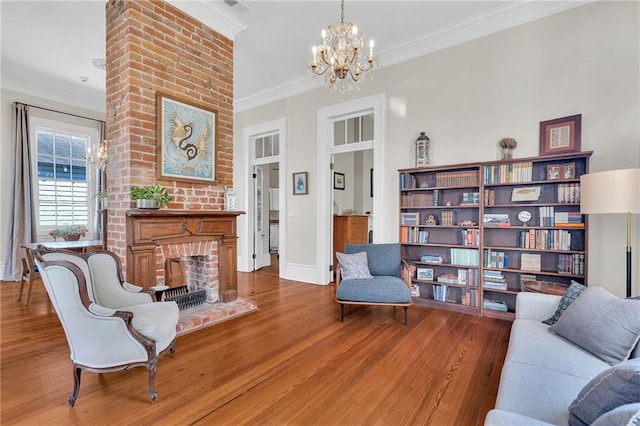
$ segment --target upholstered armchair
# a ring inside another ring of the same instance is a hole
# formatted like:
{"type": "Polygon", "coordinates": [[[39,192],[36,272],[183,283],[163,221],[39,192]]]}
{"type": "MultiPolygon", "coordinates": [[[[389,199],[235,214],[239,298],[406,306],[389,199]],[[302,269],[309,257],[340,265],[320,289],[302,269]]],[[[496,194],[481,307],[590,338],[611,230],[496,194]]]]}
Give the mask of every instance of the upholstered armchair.
{"type": "Polygon", "coordinates": [[[400,244],[378,244],[346,245],[344,253],[337,253],[339,264],[336,270],[336,300],[340,305],[340,320],[344,321],[344,305],[372,305],[399,306],[404,308],[404,325],[408,324],[408,307],[413,304],[411,296],[411,278],[408,264],[401,259],[400,250],[400,244]]]}
{"type": "Polygon", "coordinates": [[[118,280],[121,275],[119,269],[120,265],[116,255],[106,252],[98,252],[82,255],[39,247],[36,251],[36,262],[49,297],[62,324],[71,353],[74,380],[73,391],[68,400],[70,406],[74,406],[79,393],[81,374],[82,370],[100,373],[129,369],[133,367],[147,367],[149,374],[149,392],[151,401],[156,402],[155,379],[158,357],[167,351],[174,355],[174,343],[179,312],[176,302],[153,302],[150,295],[139,291],[129,291],[123,288],[118,280]],[[113,289],[102,288],[109,286],[113,289]]]}

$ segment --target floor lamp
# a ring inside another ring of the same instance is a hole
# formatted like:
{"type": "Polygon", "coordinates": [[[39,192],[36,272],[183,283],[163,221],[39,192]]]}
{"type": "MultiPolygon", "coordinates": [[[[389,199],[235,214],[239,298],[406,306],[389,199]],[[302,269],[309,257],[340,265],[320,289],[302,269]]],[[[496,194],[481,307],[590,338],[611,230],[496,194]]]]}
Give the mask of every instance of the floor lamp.
{"type": "Polygon", "coordinates": [[[635,169],[624,169],[585,174],[581,178],[580,194],[581,198],[581,214],[626,214],[627,218],[626,275],[626,287],[627,297],[631,296],[632,275],[631,218],[631,214],[640,214],[640,168],[635,169]]]}

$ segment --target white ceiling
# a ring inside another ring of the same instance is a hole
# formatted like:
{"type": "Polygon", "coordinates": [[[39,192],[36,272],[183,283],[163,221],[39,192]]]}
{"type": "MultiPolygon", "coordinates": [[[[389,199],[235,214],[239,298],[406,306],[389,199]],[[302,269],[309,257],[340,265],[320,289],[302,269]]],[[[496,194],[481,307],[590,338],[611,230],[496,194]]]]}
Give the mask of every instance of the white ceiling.
{"type": "MultiPolygon", "coordinates": [[[[105,58],[105,2],[101,0],[69,1],[47,0],[34,1],[0,0],[2,88],[38,96],[98,111],[105,111],[105,73],[92,65],[92,58],[105,58]],[[87,82],[80,81],[83,76],[88,78],[87,82]]],[[[234,95],[236,111],[317,87],[307,70],[307,64],[311,56],[311,47],[319,42],[321,28],[340,21],[340,4],[339,0],[309,1],[241,1],[249,9],[238,15],[219,0],[211,0],[200,5],[216,4],[216,10],[224,8],[232,11],[229,15],[246,28],[237,34],[234,41],[234,95]]],[[[356,23],[367,39],[374,38],[380,67],[386,66],[583,4],[586,0],[550,1],[416,0],[412,1],[346,0],[345,5],[345,22],[356,23]]],[[[183,0],[173,0],[179,7],[183,0]]],[[[196,16],[207,23],[206,16],[196,16]]]]}

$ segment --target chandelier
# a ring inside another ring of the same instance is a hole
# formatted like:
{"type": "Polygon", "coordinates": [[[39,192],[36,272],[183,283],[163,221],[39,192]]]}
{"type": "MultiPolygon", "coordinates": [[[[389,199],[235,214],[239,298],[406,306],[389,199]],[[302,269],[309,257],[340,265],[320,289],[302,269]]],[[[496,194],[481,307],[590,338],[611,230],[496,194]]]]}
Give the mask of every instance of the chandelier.
{"type": "Polygon", "coordinates": [[[331,90],[343,93],[354,88],[359,89],[361,84],[372,71],[376,58],[373,54],[374,40],[369,41],[369,55],[365,57],[363,53],[364,34],[358,32],[357,26],[351,23],[344,24],[344,0],[341,0],[341,22],[337,26],[329,25],[327,29],[323,29],[321,33],[322,39],[322,44],[313,47],[313,58],[309,66],[315,80],[324,85],[328,86],[331,90]]]}
{"type": "Polygon", "coordinates": [[[99,146],[96,153],[92,152],[91,147],[88,147],[87,154],[87,160],[96,167],[101,170],[105,169],[108,162],[107,155],[107,142],[108,141],[104,140],[99,143],[99,146]]]}

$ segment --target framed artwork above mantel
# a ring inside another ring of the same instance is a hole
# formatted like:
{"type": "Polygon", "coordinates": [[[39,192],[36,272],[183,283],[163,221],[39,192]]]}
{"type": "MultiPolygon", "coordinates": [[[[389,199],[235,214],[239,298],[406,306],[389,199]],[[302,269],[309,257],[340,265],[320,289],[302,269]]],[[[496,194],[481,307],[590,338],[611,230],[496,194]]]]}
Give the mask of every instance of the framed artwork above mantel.
{"type": "Polygon", "coordinates": [[[157,92],[157,174],[158,178],[209,184],[216,181],[216,168],[217,150],[216,135],[217,111],[188,99],[157,92]]]}

